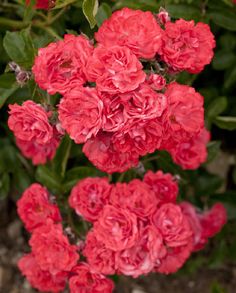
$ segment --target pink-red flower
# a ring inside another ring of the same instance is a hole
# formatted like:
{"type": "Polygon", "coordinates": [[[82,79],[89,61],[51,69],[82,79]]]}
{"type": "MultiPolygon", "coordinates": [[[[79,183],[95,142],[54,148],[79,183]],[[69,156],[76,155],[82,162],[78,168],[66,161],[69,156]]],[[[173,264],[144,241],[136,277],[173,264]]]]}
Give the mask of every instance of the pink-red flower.
{"type": "Polygon", "coordinates": [[[133,179],[130,183],[126,185],[125,183],[121,184],[122,183],[117,183],[113,188],[111,193],[110,200],[111,204],[119,208],[120,207],[131,211],[138,217],[145,219],[151,215],[155,211],[158,202],[153,191],[149,187],[147,184],[137,179],[133,179]]]}
{"type": "Polygon", "coordinates": [[[203,128],[204,124],[204,117],[203,98],[200,94],[196,92],[194,88],[174,82],[168,85],[165,94],[167,98],[168,104],[166,112],[164,115],[164,120],[166,124],[170,129],[170,135],[179,136],[181,140],[183,136],[192,135],[199,132],[203,128]]]}
{"type": "Polygon", "coordinates": [[[70,292],[73,293],[112,293],[114,286],[113,282],[109,279],[108,279],[104,276],[102,274],[91,271],[90,267],[85,263],[81,263],[76,266],[76,268],[75,266],[71,272],[71,276],[69,280],[69,284],[70,292]]]}
{"type": "Polygon", "coordinates": [[[193,21],[187,21],[180,19],[175,22],[167,22],[165,25],[165,30],[162,38],[161,57],[172,69],[179,71],[185,70],[191,73],[198,73],[203,70],[204,66],[210,63],[212,59],[213,55],[213,49],[215,46],[215,40],[213,34],[211,33],[209,25],[200,22],[195,25],[193,21]]]}
{"type": "Polygon", "coordinates": [[[71,192],[69,199],[69,203],[71,207],[75,210],[77,214],[82,216],[88,221],[93,222],[97,220],[103,208],[103,206],[107,204],[109,199],[111,188],[107,178],[92,178],[88,177],[78,182],[74,187],[71,192]]]}
{"type": "Polygon", "coordinates": [[[181,141],[174,146],[167,148],[168,150],[171,154],[175,163],[179,164],[183,169],[197,169],[200,165],[201,164],[205,162],[207,158],[207,143],[209,142],[210,138],[210,134],[204,127],[199,133],[192,137],[192,138],[181,141]]]}
{"type": "Polygon", "coordinates": [[[40,105],[30,100],[24,102],[21,106],[17,104],[9,105],[10,110],[9,113],[10,115],[8,119],[8,126],[13,132],[17,139],[25,141],[35,141],[36,144],[44,145],[51,141],[53,137],[53,128],[50,124],[48,120],[52,113],[48,112],[40,105]]]}
{"type": "Polygon", "coordinates": [[[171,174],[167,173],[165,175],[162,171],[158,171],[155,173],[151,172],[153,171],[148,171],[145,175],[143,180],[155,194],[157,201],[162,204],[162,203],[166,203],[171,202],[175,203],[178,193],[178,185],[171,174]]]}
{"type": "Polygon", "coordinates": [[[40,226],[44,225],[47,219],[51,219],[54,223],[62,221],[60,213],[58,206],[50,202],[50,197],[48,192],[46,188],[37,183],[34,183],[24,191],[22,197],[18,200],[17,205],[17,211],[27,230],[32,232],[36,228],[40,226]]]}
{"type": "Polygon", "coordinates": [[[94,225],[94,231],[95,235],[98,240],[103,242],[106,247],[114,251],[120,251],[132,247],[136,243],[138,235],[138,226],[137,219],[136,215],[128,210],[120,208],[115,207],[111,205],[106,205],[103,209],[98,220],[94,225]]]}
{"type": "Polygon", "coordinates": [[[91,138],[85,143],[83,147],[83,151],[90,161],[99,169],[108,173],[119,172],[123,172],[134,166],[138,165],[138,155],[135,153],[120,152],[114,149],[114,145],[112,141],[112,134],[105,132],[99,132],[95,138],[91,138]]]}
{"type": "Polygon", "coordinates": [[[33,68],[32,68],[36,82],[42,89],[47,90],[49,94],[54,94],[58,92],[62,94],[66,92],[76,84],[82,85],[86,83],[87,80],[86,75],[86,66],[93,52],[93,47],[85,36],[77,36],[68,34],[64,36],[64,40],[59,41],[54,43],[50,43],[47,47],[39,49],[38,54],[35,60],[33,68]]]}
{"type": "Polygon", "coordinates": [[[104,22],[95,35],[96,40],[101,44],[107,47],[110,47],[115,45],[124,46],[128,47],[137,57],[149,59],[154,57],[159,50],[161,45],[162,34],[162,30],[158,24],[155,18],[151,12],[144,12],[140,10],[133,10],[128,8],[124,8],[120,10],[115,12],[114,12],[110,18],[104,22]]]}
{"type": "Polygon", "coordinates": [[[167,253],[165,257],[161,259],[154,270],[155,271],[159,273],[165,274],[169,274],[177,272],[184,264],[191,254],[192,250],[192,244],[191,239],[187,244],[183,246],[175,247],[168,248],[167,253]]]}
{"type": "Polygon", "coordinates": [[[37,289],[41,292],[55,292],[55,293],[63,291],[66,285],[67,273],[63,272],[56,274],[52,274],[49,272],[41,269],[36,260],[34,255],[31,253],[22,257],[18,262],[18,266],[21,272],[27,279],[32,286],[33,287],[37,289]]]}
{"type": "Polygon", "coordinates": [[[22,154],[27,158],[32,160],[33,165],[45,164],[48,161],[52,160],[54,157],[56,153],[57,147],[59,146],[60,140],[58,134],[55,133],[53,137],[48,143],[44,144],[39,144],[33,140],[31,141],[26,141],[16,138],[16,143],[22,154]]]}
{"type": "Polygon", "coordinates": [[[169,247],[175,247],[187,245],[191,241],[192,237],[192,231],[188,221],[181,209],[178,205],[172,203],[168,203],[163,205],[154,213],[152,220],[155,227],[159,229],[163,237],[165,244],[169,247]]]}
{"type": "Polygon", "coordinates": [[[41,269],[49,272],[54,275],[63,271],[68,272],[75,266],[79,258],[77,251],[77,247],[70,244],[68,238],[63,234],[63,230],[61,224],[55,224],[51,221],[47,221],[44,225],[34,230],[31,238],[29,242],[36,260],[41,269]]]}
{"type": "Polygon", "coordinates": [[[145,81],[146,75],[142,69],[142,65],[137,58],[131,51],[128,47],[115,46],[109,47],[98,46],[94,51],[92,58],[89,60],[87,68],[87,74],[89,81],[96,82],[97,88],[101,91],[107,92],[111,94],[120,93],[124,93],[136,89],[141,83],[145,81]]]}
{"type": "Polygon", "coordinates": [[[208,239],[212,237],[219,232],[226,223],[227,219],[226,211],[224,207],[221,203],[217,203],[209,210],[202,213],[198,210],[191,204],[187,202],[182,202],[180,206],[181,206],[183,212],[187,217],[193,232],[193,250],[195,251],[203,249],[203,248],[208,241],[208,239]]]}
{"type": "Polygon", "coordinates": [[[76,86],[70,90],[68,90],[60,102],[58,111],[59,115],[59,119],[63,128],[67,131],[71,138],[77,143],[83,143],[93,136],[97,134],[102,125],[103,113],[102,115],[103,107],[103,103],[99,94],[95,88],[84,88],[80,86],[76,86]]]}
{"type": "Polygon", "coordinates": [[[83,251],[83,255],[85,256],[89,265],[93,271],[96,271],[106,275],[112,275],[115,273],[116,269],[115,257],[115,253],[113,250],[109,249],[104,245],[103,241],[98,241],[93,231],[89,231],[86,237],[85,247],[83,251]]]}
{"type": "Polygon", "coordinates": [[[161,261],[159,259],[164,257],[166,253],[166,250],[163,243],[162,237],[159,231],[155,227],[151,226],[146,226],[148,227],[143,228],[137,241],[134,246],[128,249],[121,251],[116,254],[116,259],[118,271],[123,274],[129,276],[137,277],[141,275],[146,274],[152,271],[155,265],[161,261]]]}

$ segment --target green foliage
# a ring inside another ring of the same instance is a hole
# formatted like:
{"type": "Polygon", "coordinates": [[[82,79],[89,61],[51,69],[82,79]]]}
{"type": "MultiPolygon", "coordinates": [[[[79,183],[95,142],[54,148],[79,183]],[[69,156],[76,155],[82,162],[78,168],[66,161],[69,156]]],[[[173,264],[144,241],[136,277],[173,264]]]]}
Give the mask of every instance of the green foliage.
{"type": "Polygon", "coordinates": [[[98,0],[84,0],[83,3],[82,7],[84,15],[85,15],[89,23],[91,28],[94,28],[96,24],[96,19],[95,17],[98,11],[98,0]]]}
{"type": "Polygon", "coordinates": [[[9,57],[21,66],[22,66],[27,69],[31,68],[33,64],[35,53],[34,45],[30,36],[30,32],[28,28],[19,32],[6,32],[6,34],[3,40],[3,45],[9,57]]]}

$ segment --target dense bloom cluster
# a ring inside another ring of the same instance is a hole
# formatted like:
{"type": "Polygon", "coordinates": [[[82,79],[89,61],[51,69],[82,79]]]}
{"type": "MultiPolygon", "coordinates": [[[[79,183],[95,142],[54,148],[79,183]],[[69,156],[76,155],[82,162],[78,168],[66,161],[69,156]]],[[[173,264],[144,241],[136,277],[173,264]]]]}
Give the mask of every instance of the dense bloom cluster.
{"type": "Polygon", "coordinates": [[[70,244],[68,237],[63,233],[62,219],[58,207],[54,204],[50,202],[50,196],[47,190],[39,184],[34,183],[25,191],[17,204],[19,215],[26,227],[32,234],[29,243],[31,247],[32,251],[21,258],[17,264],[23,275],[25,275],[33,287],[43,292],[59,292],[63,291],[68,280],[71,292],[83,293],[85,287],[87,292],[91,293],[98,292],[111,293],[113,288],[113,282],[100,274],[92,271],[89,265],[82,263],[78,263],[79,257],[78,251],[80,247],[70,244]]]}
{"type": "MultiPolygon", "coordinates": [[[[50,94],[60,93],[62,97],[57,108],[54,112],[55,123],[61,126],[77,144],[84,144],[83,152],[96,167],[108,173],[121,172],[138,165],[139,157],[158,150],[168,150],[176,163],[187,169],[196,169],[207,157],[206,145],[209,140],[209,135],[204,126],[204,120],[203,97],[191,87],[173,82],[173,74],[185,70],[191,73],[198,73],[212,60],[215,42],[208,25],[180,19],[173,23],[164,9],[156,16],[151,13],[125,8],[113,13],[111,17],[104,22],[95,34],[95,45],[84,35],[77,36],[68,34],[61,40],[40,49],[34,63],[33,72],[36,83],[50,94]]],[[[53,125],[48,120],[52,114],[33,102],[27,101],[21,106],[11,104],[10,109],[9,127],[15,134],[17,144],[25,156],[32,159],[34,164],[41,164],[53,158],[58,142],[58,137],[53,130],[53,125]]]]}
{"type": "Polygon", "coordinates": [[[171,174],[165,174],[161,171],[154,173],[150,171],[145,174],[143,181],[135,179],[128,183],[109,184],[106,178],[87,178],[79,181],[70,194],[69,203],[78,215],[91,222],[93,226],[87,235],[83,252],[91,268],[96,272],[108,275],[117,273],[135,277],[148,273],[152,271],[167,274],[175,272],[182,266],[193,251],[203,248],[208,239],[220,231],[226,221],[226,213],[224,207],[220,204],[216,204],[209,212],[198,213],[190,203],[177,204],[178,185],[171,174]]]}

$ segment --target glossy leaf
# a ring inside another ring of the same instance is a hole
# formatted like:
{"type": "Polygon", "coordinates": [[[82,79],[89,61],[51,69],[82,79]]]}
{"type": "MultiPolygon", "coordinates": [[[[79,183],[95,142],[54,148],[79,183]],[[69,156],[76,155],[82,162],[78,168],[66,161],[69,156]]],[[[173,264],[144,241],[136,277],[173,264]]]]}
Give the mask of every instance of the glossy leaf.
{"type": "Polygon", "coordinates": [[[3,43],[4,48],[10,58],[21,66],[22,66],[27,69],[31,68],[32,65],[34,60],[34,54],[35,54],[32,40],[30,36],[30,33],[28,29],[24,29],[24,30],[16,32],[9,32],[8,30],[4,38],[3,43]]]}
{"type": "Polygon", "coordinates": [[[100,27],[104,21],[105,20],[107,19],[111,16],[112,12],[112,11],[109,5],[105,3],[103,3],[99,6],[98,11],[95,18],[97,23],[98,27],[100,27]]]}
{"type": "Polygon", "coordinates": [[[61,194],[61,190],[62,191],[60,178],[51,170],[46,166],[44,165],[37,167],[35,178],[36,176],[36,180],[46,187],[52,192],[56,194],[61,194]]]}
{"type": "Polygon", "coordinates": [[[0,76],[0,108],[3,106],[6,101],[19,87],[19,86],[16,82],[15,75],[10,73],[6,73],[0,76]]]}
{"type": "Polygon", "coordinates": [[[91,28],[94,28],[96,24],[96,20],[95,17],[98,11],[98,0],[84,0],[82,6],[83,12],[89,23],[91,28]]]}
{"type": "Polygon", "coordinates": [[[236,13],[231,12],[231,10],[223,10],[221,11],[213,11],[209,13],[209,16],[212,21],[219,26],[231,31],[236,31],[236,13]]]}
{"type": "Polygon", "coordinates": [[[98,173],[95,168],[89,167],[77,167],[70,169],[66,174],[65,179],[63,185],[64,192],[66,192],[70,191],[77,182],[81,179],[87,177],[93,177],[98,175],[98,173]]]}
{"type": "Polygon", "coordinates": [[[228,130],[236,130],[236,117],[223,116],[219,116],[214,119],[214,123],[220,128],[228,130]]]}

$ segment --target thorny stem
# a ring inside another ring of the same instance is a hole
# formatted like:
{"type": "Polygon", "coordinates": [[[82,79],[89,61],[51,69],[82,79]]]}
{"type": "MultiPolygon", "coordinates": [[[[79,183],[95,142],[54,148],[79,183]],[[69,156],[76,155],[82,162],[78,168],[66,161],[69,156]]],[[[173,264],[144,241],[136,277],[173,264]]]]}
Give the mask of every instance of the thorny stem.
{"type": "Polygon", "coordinates": [[[144,160],[142,160],[143,165],[144,164],[151,161],[156,160],[161,157],[158,155],[156,156],[155,156],[148,158],[144,160]]]}

